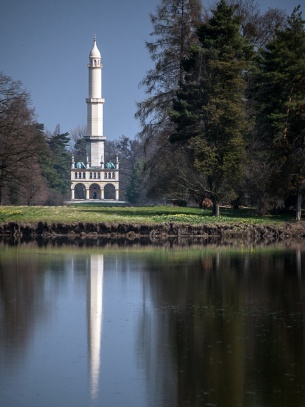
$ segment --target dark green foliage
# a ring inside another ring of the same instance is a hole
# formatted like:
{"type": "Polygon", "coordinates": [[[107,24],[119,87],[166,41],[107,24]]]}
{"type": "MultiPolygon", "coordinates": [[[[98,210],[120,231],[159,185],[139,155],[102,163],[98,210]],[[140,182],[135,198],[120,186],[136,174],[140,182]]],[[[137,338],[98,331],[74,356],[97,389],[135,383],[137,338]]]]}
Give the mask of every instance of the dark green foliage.
{"type": "Polygon", "coordinates": [[[251,48],[240,34],[240,19],[234,15],[234,8],[227,5],[226,1],[220,0],[209,21],[200,27],[198,33],[200,44],[192,48],[191,57],[184,62],[186,73],[185,81],[176,95],[170,117],[176,125],[176,130],[171,136],[171,142],[187,143],[194,151],[194,167],[205,175],[205,181],[202,187],[206,195],[214,202],[214,212],[220,200],[234,197],[234,189],[242,179],[245,156],[245,146],[244,135],[247,123],[245,97],[246,83],[246,75],[252,55],[251,48]]]}
{"type": "Polygon", "coordinates": [[[146,138],[151,136],[151,127],[154,132],[153,137],[156,138],[159,132],[167,126],[168,118],[167,113],[172,101],[173,94],[178,88],[184,76],[184,70],[181,61],[189,55],[191,45],[197,42],[196,30],[201,21],[202,6],[200,0],[161,0],[161,4],[157,6],[156,13],[150,15],[151,20],[154,30],[151,35],[155,40],[146,43],[147,48],[155,65],[147,74],[140,85],[145,86],[148,98],[142,102],[138,104],[138,109],[137,116],[141,121],[143,128],[142,136],[146,138]]]}
{"type": "Polygon", "coordinates": [[[84,137],[77,139],[74,146],[74,152],[73,150],[75,162],[83,162],[85,163],[87,159],[86,154],[86,141],[84,137]]]}
{"type": "Polygon", "coordinates": [[[126,195],[128,202],[132,204],[138,204],[142,196],[143,188],[143,161],[139,159],[136,163],[132,172],[130,175],[127,186],[126,195]]]}
{"type": "MultiPolygon", "coordinates": [[[[260,136],[264,143],[264,147],[269,153],[269,159],[272,164],[273,172],[273,182],[284,196],[295,195],[300,195],[304,187],[305,175],[305,98],[305,37],[304,22],[299,6],[294,11],[288,22],[286,29],[277,32],[275,39],[269,43],[261,53],[260,63],[259,67],[260,71],[257,79],[256,98],[258,107],[257,126],[260,136]]],[[[298,209],[297,219],[300,219],[300,205],[298,209]]]]}
{"type": "Polygon", "coordinates": [[[70,138],[69,137],[69,133],[65,133],[61,134],[55,132],[54,134],[48,137],[47,142],[49,149],[47,156],[44,159],[42,163],[43,170],[43,174],[47,181],[49,188],[63,195],[68,194],[70,185],[70,179],[71,157],[70,153],[67,150],[70,138]]]}
{"type": "Polygon", "coordinates": [[[131,203],[138,203],[139,199],[144,196],[143,175],[143,142],[137,138],[131,139],[123,135],[118,140],[106,141],[105,148],[106,146],[105,155],[113,160],[115,160],[118,155],[120,170],[120,194],[123,199],[127,199],[131,203]]]}
{"type": "Polygon", "coordinates": [[[172,166],[172,156],[166,152],[170,151],[169,136],[173,129],[173,124],[169,118],[168,112],[171,107],[174,95],[184,78],[184,68],[181,60],[188,57],[192,46],[198,42],[196,31],[202,20],[202,0],[161,0],[156,12],[150,16],[153,28],[151,35],[152,39],[146,44],[154,65],[148,72],[141,84],[145,89],[148,98],[138,104],[138,110],[136,116],[140,119],[142,126],[141,137],[145,144],[145,186],[150,197],[156,199],[174,194],[180,186],[173,182],[172,176],[168,177],[160,168],[172,166]],[[156,187],[159,193],[156,194],[156,187]]]}

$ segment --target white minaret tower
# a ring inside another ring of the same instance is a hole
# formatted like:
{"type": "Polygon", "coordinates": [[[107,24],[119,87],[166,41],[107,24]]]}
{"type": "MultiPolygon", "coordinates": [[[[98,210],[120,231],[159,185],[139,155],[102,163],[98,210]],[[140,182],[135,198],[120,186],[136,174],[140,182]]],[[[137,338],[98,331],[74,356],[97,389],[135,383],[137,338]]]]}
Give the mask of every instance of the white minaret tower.
{"type": "Polygon", "coordinates": [[[102,97],[102,72],[101,55],[96,44],[96,37],[94,37],[94,43],[89,55],[89,62],[88,66],[89,72],[89,94],[86,100],[87,106],[87,133],[84,137],[86,145],[86,162],[79,161],[72,156],[71,169],[71,201],[80,200],[100,200],[119,201],[119,162],[117,157],[116,163],[109,161],[105,162],[104,149],[104,145],[106,138],[103,132],[103,110],[104,100],[102,97]]]}
{"type": "Polygon", "coordinates": [[[89,72],[89,95],[86,100],[87,106],[87,129],[88,133],[86,137],[87,167],[100,167],[104,160],[104,144],[105,138],[103,134],[103,108],[104,100],[102,97],[102,72],[101,55],[96,44],[96,37],[94,37],[94,42],[93,47],[89,55],[89,62],[88,66],[89,72]]]}

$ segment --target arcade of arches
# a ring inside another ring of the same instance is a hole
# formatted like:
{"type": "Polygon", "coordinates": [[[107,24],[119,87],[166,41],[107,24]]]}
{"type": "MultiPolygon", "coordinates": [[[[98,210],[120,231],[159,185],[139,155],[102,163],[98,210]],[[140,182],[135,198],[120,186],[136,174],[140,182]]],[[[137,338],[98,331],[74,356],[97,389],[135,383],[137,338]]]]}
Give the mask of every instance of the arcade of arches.
{"type": "Polygon", "coordinates": [[[89,188],[87,194],[86,192],[86,188],[84,184],[80,183],[79,183],[75,185],[74,192],[74,199],[81,199],[79,200],[86,199],[97,199],[99,200],[104,199],[115,200],[116,198],[116,190],[114,185],[109,183],[105,185],[103,189],[97,184],[92,184],[89,188]]]}

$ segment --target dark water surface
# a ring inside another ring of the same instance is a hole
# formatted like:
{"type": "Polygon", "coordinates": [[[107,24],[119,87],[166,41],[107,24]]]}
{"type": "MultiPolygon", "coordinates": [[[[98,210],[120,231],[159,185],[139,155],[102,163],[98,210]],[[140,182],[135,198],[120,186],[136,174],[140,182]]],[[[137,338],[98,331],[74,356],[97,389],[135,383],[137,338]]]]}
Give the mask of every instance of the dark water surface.
{"type": "Polygon", "coordinates": [[[278,247],[233,249],[220,247],[164,248],[96,249],[19,247],[12,248],[2,245],[0,249],[0,407],[83,407],[92,406],[115,407],[172,407],[181,406],[260,407],[305,407],[305,308],[305,246],[287,249],[278,247]]]}

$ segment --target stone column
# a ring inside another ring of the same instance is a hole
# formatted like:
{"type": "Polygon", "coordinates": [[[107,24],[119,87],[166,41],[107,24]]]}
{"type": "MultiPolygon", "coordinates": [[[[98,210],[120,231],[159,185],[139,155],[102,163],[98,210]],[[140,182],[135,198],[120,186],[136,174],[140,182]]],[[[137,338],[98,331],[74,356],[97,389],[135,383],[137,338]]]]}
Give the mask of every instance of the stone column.
{"type": "Polygon", "coordinates": [[[89,196],[90,191],[89,188],[86,187],[86,200],[89,200],[90,194],[89,196]]]}

